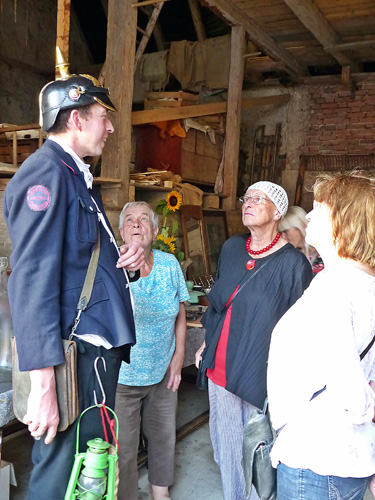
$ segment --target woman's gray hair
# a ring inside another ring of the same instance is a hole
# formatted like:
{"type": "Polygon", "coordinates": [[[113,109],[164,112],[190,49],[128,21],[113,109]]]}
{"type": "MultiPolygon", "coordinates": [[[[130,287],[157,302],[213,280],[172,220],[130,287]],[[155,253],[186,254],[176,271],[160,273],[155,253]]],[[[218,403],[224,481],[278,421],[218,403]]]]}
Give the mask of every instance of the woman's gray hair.
{"type": "Polygon", "coordinates": [[[142,201],[138,201],[136,202],[130,202],[126,203],[122,210],[120,214],[119,221],[119,229],[122,229],[124,220],[124,215],[126,210],[130,208],[137,207],[145,207],[148,211],[150,215],[150,219],[152,223],[154,229],[159,227],[159,220],[158,216],[147,202],[142,201]]]}

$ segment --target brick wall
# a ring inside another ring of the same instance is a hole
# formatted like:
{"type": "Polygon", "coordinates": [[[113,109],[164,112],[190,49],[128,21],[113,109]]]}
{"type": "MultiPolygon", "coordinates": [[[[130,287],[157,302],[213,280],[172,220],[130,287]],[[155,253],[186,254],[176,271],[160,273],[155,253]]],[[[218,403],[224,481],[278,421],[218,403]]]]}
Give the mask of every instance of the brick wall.
{"type": "Polygon", "coordinates": [[[338,155],[359,154],[375,154],[375,83],[358,83],[355,92],[338,85],[322,86],[314,86],[309,88],[310,100],[308,115],[308,122],[303,149],[303,154],[334,154],[338,155]]]}

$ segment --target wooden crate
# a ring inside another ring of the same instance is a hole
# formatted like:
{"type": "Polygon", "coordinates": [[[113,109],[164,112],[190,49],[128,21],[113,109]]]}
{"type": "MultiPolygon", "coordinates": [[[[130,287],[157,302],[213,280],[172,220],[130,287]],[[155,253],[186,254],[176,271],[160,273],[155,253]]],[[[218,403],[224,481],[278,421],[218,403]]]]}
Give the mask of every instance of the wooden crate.
{"type": "Polygon", "coordinates": [[[10,164],[14,166],[19,165],[42,145],[43,135],[39,125],[23,125],[0,124],[0,163],[10,164]]]}
{"type": "Polygon", "coordinates": [[[223,152],[223,136],[216,133],[216,144],[212,144],[208,136],[200,131],[189,129],[186,139],[182,143],[181,166],[181,175],[184,181],[209,185],[215,185],[217,172],[220,164],[223,152]]]}
{"type": "MultiPolygon", "coordinates": [[[[21,140],[17,141],[17,159],[16,161],[17,165],[21,165],[30,155],[38,149],[38,139],[31,139],[27,140],[21,140]]],[[[13,147],[12,142],[5,139],[0,139],[0,162],[3,163],[13,164],[13,147]]]]}
{"type": "Polygon", "coordinates": [[[145,110],[153,109],[168,108],[175,108],[192,105],[198,104],[199,97],[198,95],[181,91],[176,92],[148,92],[146,95],[146,99],[144,105],[145,110]]]}

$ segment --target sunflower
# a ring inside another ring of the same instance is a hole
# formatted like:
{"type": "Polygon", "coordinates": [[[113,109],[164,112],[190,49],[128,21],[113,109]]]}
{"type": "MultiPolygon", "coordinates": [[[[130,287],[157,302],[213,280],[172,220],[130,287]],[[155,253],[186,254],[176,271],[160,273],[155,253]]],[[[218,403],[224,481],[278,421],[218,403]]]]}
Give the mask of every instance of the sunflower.
{"type": "Polygon", "coordinates": [[[169,210],[174,212],[179,209],[182,203],[182,197],[180,193],[176,191],[171,191],[168,195],[166,201],[167,201],[167,205],[169,210]]]}
{"type": "Polygon", "coordinates": [[[156,239],[157,243],[159,243],[158,245],[154,245],[159,249],[166,252],[174,254],[175,250],[176,250],[175,245],[175,241],[177,240],[173,237],[167,237],[167,238],[160,234],[161,235],[158,235],[156,239]]]}

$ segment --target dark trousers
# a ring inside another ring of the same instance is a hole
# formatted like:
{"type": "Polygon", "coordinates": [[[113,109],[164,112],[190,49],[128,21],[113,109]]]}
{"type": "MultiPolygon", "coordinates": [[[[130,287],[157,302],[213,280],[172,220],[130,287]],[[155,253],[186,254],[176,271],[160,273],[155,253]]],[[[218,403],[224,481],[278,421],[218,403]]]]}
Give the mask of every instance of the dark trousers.
{"type": "MultiPolygon", "coordinates": [[[[35,441],[32,453],[33,468],[29,485],[28,500],[63,500],[66,492],[74,461],[74,456],[76,452],[77,422],[70,426],[66,431],[58,432],[51,444],[45,445],[43,436],[40,441],[35,441]]],[[[100,359],[97,365],[106,396],[106,406],[114,409],[116,389],[119,369],[121,364],[123,353],[123,348],[114,348],[107,350],[101,347],[96,347],[83,341],[77,340],[77,357],[78,391],[80,412],[95,404],[93,391],[96,391],[98,403],[102,403],[102,393],[94,369],[94,362],[97,357],[104,357],[106,364],[106,373],[104,369],[103,363],[100,359]]],[[[85,452],[87,448],[87,441],[97,437],[104,439],[104,433],[99,408],[94,408],[86,413],[81,420],[80,429],[80,439],[79,452],[85,452]]]]}

